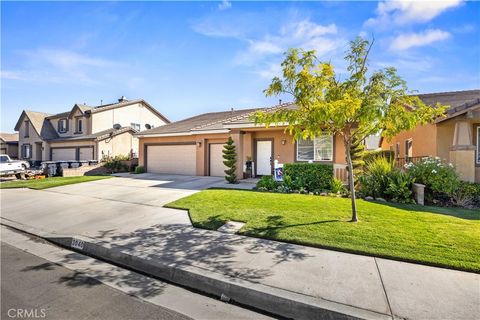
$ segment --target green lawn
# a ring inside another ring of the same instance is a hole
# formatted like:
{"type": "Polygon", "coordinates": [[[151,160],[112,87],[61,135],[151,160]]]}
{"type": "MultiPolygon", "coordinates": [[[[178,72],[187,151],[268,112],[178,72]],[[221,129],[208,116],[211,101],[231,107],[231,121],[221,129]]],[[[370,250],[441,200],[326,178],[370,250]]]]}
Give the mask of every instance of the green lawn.
{"type": "Polygon", "coordinates": [[[194,226],[215,230],[228,220],[241,221],[247,223],[239,232],[246,235],[351,252],[384,257],[476,272],[480,272],[480,211],[419,206],[415,205],[396,205],[358,200],[358,212],[360,221],[356,223],[349,222],[350,216],[350,199],[313,196],[296,194],[282,194],[232,190],[212,190],[201,192],[168,204],[170,208],[188,209],[194,226]]]}
{"type": "Polygon", "coordinates": [[[0,183],[0,189],[15,188],[27,188],[39,190],[54,187],[66,185],[92,181],[104,179],[112,178],[112,176],[80,176],[78,177],[54,177],[42,179],[34,180],[21,180],[17,181],[5,182],[0,183]]]}

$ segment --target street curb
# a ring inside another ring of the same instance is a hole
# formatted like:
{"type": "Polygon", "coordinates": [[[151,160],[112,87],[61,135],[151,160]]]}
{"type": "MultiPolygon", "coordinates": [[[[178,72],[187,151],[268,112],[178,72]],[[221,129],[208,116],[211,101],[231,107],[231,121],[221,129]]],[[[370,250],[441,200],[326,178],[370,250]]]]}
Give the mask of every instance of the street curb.
{"type": "Polygon", "coordinates": [[[122,252],[119,248],[108,248],[96,243],[91,239],[84,237],[60,237],[44,237],[49,241],[72,250],[97,258],[174,283],[189,288],[215,296],[230,299],[241,305],[247,306],[273,314],[288,318],[299,319],[393,319],[390,315],[383,314],[317,298],[236,278],[231,277],[189,265],[168,264],[122,252]]]}
{"type": "Polygon", "coordinates": [[[51,234],[47,235],[45,231],[37,229],[3,218],[1,224],[46,240],[62,247],[102,260],[191,289],[221,298],[235,301],[236,303],[286,318],[299,319],[336,319],[354,319],[391,320],[392,316],[310,296],[274,287],[268,286],[229,276],[186,264],[164,263],[126,253],[119,248],[109,248],[98,243],[93,239],[81,236],[75,237],[51,234]]]}

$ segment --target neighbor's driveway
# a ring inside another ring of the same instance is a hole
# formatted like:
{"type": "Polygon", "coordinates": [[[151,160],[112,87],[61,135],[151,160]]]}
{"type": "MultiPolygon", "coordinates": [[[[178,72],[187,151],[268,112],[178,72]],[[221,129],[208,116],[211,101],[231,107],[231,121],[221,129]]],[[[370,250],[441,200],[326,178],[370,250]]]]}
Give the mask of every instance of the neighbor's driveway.
{"type": "Polygon", "coordinates": [[[28,226],[33,226],[51,234],[52,229],[59,235],[75,234],[95,237],[99,237],[131,231],[157,224],[183,224],[191,226],[188,216],[185,212],[161,207],[167,203],[210,187],[222,184],[224,179],[220,177],[203,177],[172,175],[143,174],[139,175],[127,175],[115,178],[51,188],[40,191],[27,189],[1,189],[1,206],[2,218],[28,226]]]}

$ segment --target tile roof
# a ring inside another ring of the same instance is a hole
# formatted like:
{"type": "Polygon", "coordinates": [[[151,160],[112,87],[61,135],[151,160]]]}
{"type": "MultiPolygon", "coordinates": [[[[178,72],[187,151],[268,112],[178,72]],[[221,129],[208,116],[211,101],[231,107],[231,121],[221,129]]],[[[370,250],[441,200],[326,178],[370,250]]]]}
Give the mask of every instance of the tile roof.
{"type": "Polygon", "coordinates": [[[123,127],[117,130],[113,128],[101,131],[93,134],[87,135],[79,135],[64,137],[59,137],[54,139],[50,139],[49,142],[59,142],[68,141],[89,140],[93,140],[100,141],[112,136],[115,136],[130,131],[135,133],[138,132],[134,129],[130,127],[123,127]]]}
{"type": "Polygon", "coordinates": [[[213,126],[216,124],[222,124],[226,120],[239,115],[252,112],[259,109],[245,109],[243,110],[236,110],[220,112],[205,113],[189,118],[157,127],[147,130],[143,131],[138,134],[142,135],[155,134],[160,134],[179,133],[188,132],[197,128],[202,128],[204,129],[208,126],[213,126]]]}
{"type": "Polygon", "coordinates": [[[440,122],[465,113],[471,109],[480,105],[480,89],[474,90],[456,91],[448,92],[444,92],[424,94],[419,94],[418,96],[425,104],[433,106],[437,103],[448,106],[446,113],[446,117],[440,118],[435,122],[440,122]]]}
{"type": "Polygon", "coordinates": [[[33,111],[24,110],[22,113],[14,129],[18,132],[23,118],[25,115],[29,120],[32,126],[39,136],[45,139],[52,139],[58,137],[58,135],[56,131],[51,124],[47,117],[51,116],[51,114],[33,111]]]}
{"type": "Polygon", "coordinates": [[[6,142],[18,142],[19,137],[18,133],[0,133],[0,138],[6,142]]]}
{"type": "Polygon", "coordinates": [[[180,133],[190,134],[194,132],[198,134],[202,131],[217,130],[225,130],[228,124],[247,123],[251,123],[250,116],[253,112],[260,110],[269,111],[281,108],[290,108],[294,105],[290,103],[286,103],[269,107],[233,110],[229,111],[206,113],[158,127],[140,132],[139,135],[173,134],[182,134],[180,133]]]}

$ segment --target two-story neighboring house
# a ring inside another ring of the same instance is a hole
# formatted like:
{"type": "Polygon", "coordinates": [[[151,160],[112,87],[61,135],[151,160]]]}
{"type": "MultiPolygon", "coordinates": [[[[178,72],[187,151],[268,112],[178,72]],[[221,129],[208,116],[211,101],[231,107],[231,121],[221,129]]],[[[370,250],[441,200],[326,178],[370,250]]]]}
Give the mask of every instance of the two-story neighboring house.
{"type": "Polygon", "coordinates": [[[102,105],[93,107],[82,104],[75,104],[70,111],[52,115],[40,112],[30,111],[23,111],[14,129],[19,132],[19,158],[28,160],[35,164],[49,160],[57,161],[62,160],[100,160],[105,157],[119,155],[131,155],[135,157],[138,153],[138,139],[133,135],[139,131],[163,125],[171,122],[143,99],[128,100],[123,96],[117,103],[102,105]]]}

